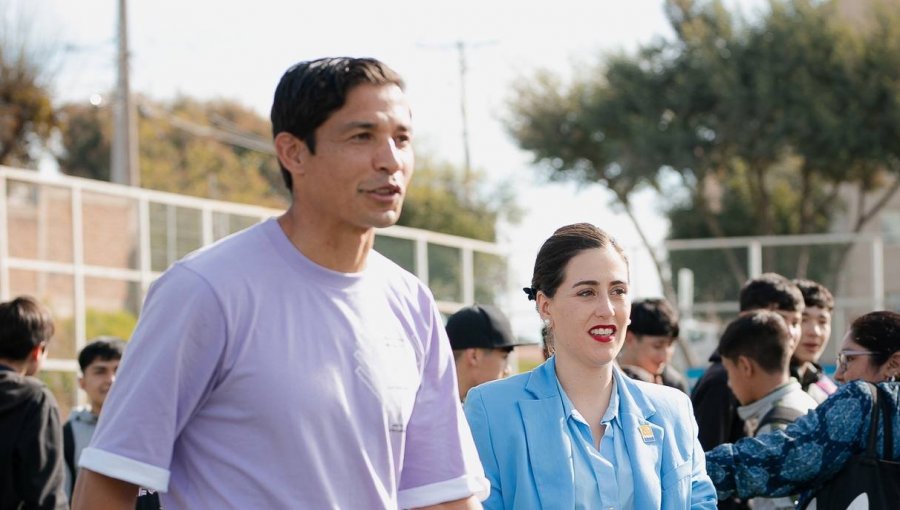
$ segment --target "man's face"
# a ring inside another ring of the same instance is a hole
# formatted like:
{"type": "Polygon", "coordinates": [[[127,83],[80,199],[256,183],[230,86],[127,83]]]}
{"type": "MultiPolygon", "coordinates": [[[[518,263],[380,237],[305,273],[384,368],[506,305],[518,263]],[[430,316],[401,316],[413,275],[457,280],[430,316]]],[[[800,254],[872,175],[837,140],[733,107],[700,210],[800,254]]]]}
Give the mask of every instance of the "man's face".
{"type": "Polygon", "coordinates": [[[301,143],[299,165],[294,176],[296,201],[304,206],[303,211],[314,216],[315,220],[337,229],[366,230],[393,225],[398,220],[406,191],[414,166],[410,107],[402,90],[394,85],[379,86],[364,84],[351,89],[342,108],[334,112],[315,132],[315,153],[310,153],[305,143],[301,143]]]}
{"type": "Polygon", "coordinates": [[[799,344],[794,352],[794,357],[803,362],[817,362],[821,355],[830,337],[831,329],[831,312],[827,309],[819,307],[806,307],[802,313],[801,336],[799,344]]]}
{"type": "Polygon", "coordinates": [[[635,340],[629,348],[633,349],[634,357],[637,365],[641,368],[655,375],[660,375],[674,352],[674,338],[667,336],[634,335],[635,340]]]}
{"type": "Polygon", "coordinates": [[[474,367],[473,374],[474,386],[495,380],[504,378],[510,374],[509,357],[511,351],[506,349],[478,349],[480,357],[478,365],[474,367]]]}
{"type": "Polygon", "coordinates": [[[115,380],[116,372],[120,362],[119,359],[104,360],[100,359],[96,359],[85,368],[83,376],[79,380],[80,387],[84,390],[87,395],[92,408],[95,412],[99,412],[105,400],[111,386],[115,380]]]}

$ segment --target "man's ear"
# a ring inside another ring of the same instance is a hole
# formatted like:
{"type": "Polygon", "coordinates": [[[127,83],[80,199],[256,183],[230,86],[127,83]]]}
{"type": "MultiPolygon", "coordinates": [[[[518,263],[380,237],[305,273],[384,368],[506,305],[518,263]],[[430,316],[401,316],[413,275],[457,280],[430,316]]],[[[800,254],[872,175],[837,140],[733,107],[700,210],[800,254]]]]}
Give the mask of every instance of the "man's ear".
{"type": "Polygon", "coordinates": [[[625,344],[627,345],[631,345],[637,342],[638,341],[637,337],[632,331],[628,330],[626,330],[625,340],[625,344]]]}
{"type": "Polygon", "coordinates": [[[481,356],[478,348],[466,348],[463,355],[466,362],[469,366],[475,366],[479,364],[481,356]]]}
{"type": "Polygon", "coordinates": [[[304,170],[303,165],[309,155],[309,151],[306,143],[290,133],[282,131],[275,136],[274,143],[277,156],[282,165],[292,174],[302,175],[304,170]]]}
{"type": "Polygon", "coordinates": [[[27,360],[30,362],[35,362],[39,360],[43,354],[44,350],[46,347],[46,343],[41,343],[34,347],[29,353],[27,360]]]}
{"type": "Polygon", "coordinates": [[[754,362],[749,358],[743,355],[739,355],[737,359],[735,364],[739,371],[742,376],[746,378],[752,377],[756,371],[757,368],[754,362]]]}

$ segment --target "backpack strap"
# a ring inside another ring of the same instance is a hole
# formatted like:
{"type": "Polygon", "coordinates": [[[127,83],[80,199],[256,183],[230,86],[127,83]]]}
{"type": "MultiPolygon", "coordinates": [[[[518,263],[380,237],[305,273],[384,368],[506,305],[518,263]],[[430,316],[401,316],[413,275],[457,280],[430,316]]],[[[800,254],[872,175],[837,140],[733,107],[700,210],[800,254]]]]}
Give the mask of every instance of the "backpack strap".
{"type": "Polygon", "coordinates": [[[806,413],[797,409],[783,406],[778,406],[776,405],[765,414],[757,426],[757,430],[761,429],[766,425],[788,425],[804,415],[806,413]]]}
{"type": "Polygon", "coordinates": [[[72,485],[74,487],[75,480],[77,472],[75,468],[75,458],[74,460],[75,443],[72,422],[67,420],[63,428],[64,457],[66,465],[69,472],[72,485]]]}
{"type": "MultiPolygon", "coordinates": [[[[885,398],[883,394],[878,400],[881,415],[884,422],[883,424],[884,434],[882,459],[890,461],[894,461],[893,434],[893,421],[890,406],[890,398],[885,398]]],[[[876,395],[880,391],[877,386],[873,385],[876,395]]],[[[873,422],[873,428],[875,422],[873,422]]]]}
{"type": "Polygon", "coordinates": [[[870,421],[870,428],[866,454],[869,458],[877,458],[876,449],[877,435],[878,427],[879,407],[878,388],[872,382],[866,382],[866,385],[872,397],[872,405],[870,421]]]}

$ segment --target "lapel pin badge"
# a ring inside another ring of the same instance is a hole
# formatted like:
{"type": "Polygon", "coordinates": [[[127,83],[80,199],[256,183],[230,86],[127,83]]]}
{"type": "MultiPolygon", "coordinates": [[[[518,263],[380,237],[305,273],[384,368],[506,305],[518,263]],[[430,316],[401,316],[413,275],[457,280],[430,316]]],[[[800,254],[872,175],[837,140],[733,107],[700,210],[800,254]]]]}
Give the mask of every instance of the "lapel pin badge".
{"type": "Polygon", "coordinates": [[[639,431],[642,439],[644,443],[654,443],[655,439],[653,432],[649,424],[639,425],[639,431]]]}

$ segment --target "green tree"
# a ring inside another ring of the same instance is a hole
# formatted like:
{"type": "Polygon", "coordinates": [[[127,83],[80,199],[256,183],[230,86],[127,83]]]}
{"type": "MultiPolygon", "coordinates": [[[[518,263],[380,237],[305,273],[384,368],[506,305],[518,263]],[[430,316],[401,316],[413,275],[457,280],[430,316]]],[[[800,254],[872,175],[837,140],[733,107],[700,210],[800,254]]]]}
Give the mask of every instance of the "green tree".
{"type": "Polygon", "coordinates": [[[32,37],[33,19],[28,13],[19,11],[0,0],[0,165],[8,165],[28,168],[34,166],[37,153],[49,137],[56,123],[49,87],[51,64],[54,52],[53,47],[32,37]]]}
{"type": "MultiPolygon", "coordinates": [[[[183,97],[167,103],[156,103],[146,99],[140,99],[139,138],[139,155],[142,185],[147,188],[230,201],[278,207],[288,204],[288,194],[283,184],[271,147],[269,122],[251,110],[232,101],[218,100],[205,102],[183,97]]],[[[112,113],[106,108],[67,104],[60,109],[63,152],[59,156],[60,168],[67,174],[104,180],[109,180],[112,113]]]]}
{"type": "Polygon", "coordinates": [[[496,241],[496,227],[500,217],[516,222],[521,214],[508,186],[502,183],[491,186],[483,172],[473,172],[471,188],[477,191],[472,198],[467,198],[464,191],[464,172],[458,167],[425,154],[418,153],[417,157],[416,170],[411,182],[398,224],[401,225],[491,242],[496,241]]]}
{"type": "MultiPolygon", "coordinates": [[[[837,192],[848,185],[856,186],[862,195],[880,190],[879,198],[856,212],[855,231],[861,229],[900,187],[900,64],[900,14],[875,2],[862,29],[839,14],[839,2],[787,1],[771,0],[769,10],[748,21],[729,13],[720,1],[668,0],[666,10],[676,37],[644,46],[635,54],[606,57],[600,67],[578,75],[567,87],[549,82],[544,74],[537,75],[512,102],[511,131],[521,145],[549,168],[552,177],[604,183],[627,211],[629,195],[644,184],[661,190],[669,202],[672,237],[713,237],[821,232],[828,229],[843,207],[837,192]]],[[[703,265],[713,288],[729,278],[737,284],[746,278],[739,255],[724,249],[716,263],[703,265]]],[[[810,261],[825,262],[810,250],[798,250],[791,273],[811,274],[810,261]]],[[[766,251],[766,267],[787,267],[775,251],[766,251]]],[[[695,254],[684,254],[684,261],[672,256],[673,267],[702,260],[695,254]]]]}

